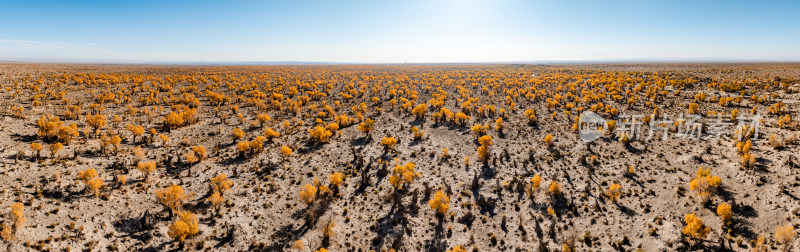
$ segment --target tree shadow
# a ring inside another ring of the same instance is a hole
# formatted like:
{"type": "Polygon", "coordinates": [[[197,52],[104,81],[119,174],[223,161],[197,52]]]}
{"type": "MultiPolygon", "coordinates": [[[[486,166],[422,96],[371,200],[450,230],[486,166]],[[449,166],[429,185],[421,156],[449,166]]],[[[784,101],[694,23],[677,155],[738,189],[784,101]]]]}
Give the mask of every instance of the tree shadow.
{"type": "Polygon", "coordinates": [[[350,140],[350,145],[355,146],[364,146],[373,141],[371,136],[366,135],[364,136],[350,140]]]}
{"type": "Polygon", "coordinates": [[[146,244],[149,240],[153,238],[152,234],[149,231],[154,229],[156,222],[159,218],[153,214],[150,214],[149,209],[140,216],[132,217],[122,217],[119,221],[115,223],[114,227],[117,232],[126,234],[121,237],[129,237],[137,240],[141,242],[146,244]]]}
{"type": "Polygon", "coordinates": [[[266,247],[261,251],[284,251],[292,241],[296,240],[296,235],[294,231],[294,224],[287,224],[278,228],[275,233],[270,236],[270,239],[273,243],[266,247]]]}
{"type": "Polygon", "coordinates": [[[750,224],[746,219],[742,218],[738,218],[734,217],[731,221],[732,225],[728,226],[733,232],[734,233],[746,238],[749,240],[753,240],[757,238],[758,235],[753,232],[750,228],[750,224]]]}
{"type": "Polygon", "coordinates": [[[426,241],[424,246],[426,251],[445,251],[447,248],[447,243],[445,238],[443,224],[445,219],[441,218],[438,218],[438,222],[434,228],[434,233],[430,240],[426,241]]]}
{"type": "Polygon", "coordinates": [[[758,217],[759,215],[753,207],[748,205],[740,204],[734,204],[735,209],[734,210],[737,214],[743,217],[750,218],[758,217]]]}
{"type": "Polygon", "coordinates": [[[617,202],[613,202],[614,204],[620,211],[621,212],[627,216],[635,216],[636,214],[636,212],[632,209],[624,205],[620,204],[617,202]]]}
{"type": "Polygon", "coordinates": [[[390,232],[393,231],[396,225],[400,225],[404,226],[408,224],[408,220],[405,216],[405,212],[402,204],[396,201],[392,205],[388,213],[384,216],[378,219],[374,231],[378,233],[377,237],[371,241],[370,248],[377,251],[381,249],[385,243],[385,239],[390,232]]]}
{"type": "Polygon", "coordinates": [[[495,178],[493,177],[497,174],[496,173],[495,169],[491,166],[489,165],[487,161],[486,161],[482,163],[481,168],[481,173],[482,177],[487,178],[495,178]]]}
{"type": "MultiPolygon", "coordinates": [[[[10,134],[10,136],[15,142],[19,142],[30,143],[34,142],[39,137],[35,134],[31,135],[23,135],[16,133],[12,133],[14,134],[10,134]]],[[[51,141],[45,141],[48,142],[53,142],[51,141]]]]}

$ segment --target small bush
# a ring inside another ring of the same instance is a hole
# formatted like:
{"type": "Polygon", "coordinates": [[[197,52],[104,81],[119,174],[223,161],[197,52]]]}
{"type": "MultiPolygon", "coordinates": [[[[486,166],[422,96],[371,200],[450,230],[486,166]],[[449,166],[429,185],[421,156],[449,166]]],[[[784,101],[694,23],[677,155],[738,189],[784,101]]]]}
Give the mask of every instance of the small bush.
{"type": "Polygon", "coordinates": [[[450,199],[449,198],[442,190],[438,190],[434,195],[432,199],[429,200],[429,205],[430,205],[432,209],[434,209],[439,216],[442,216],[448,212],[450,199]]]}

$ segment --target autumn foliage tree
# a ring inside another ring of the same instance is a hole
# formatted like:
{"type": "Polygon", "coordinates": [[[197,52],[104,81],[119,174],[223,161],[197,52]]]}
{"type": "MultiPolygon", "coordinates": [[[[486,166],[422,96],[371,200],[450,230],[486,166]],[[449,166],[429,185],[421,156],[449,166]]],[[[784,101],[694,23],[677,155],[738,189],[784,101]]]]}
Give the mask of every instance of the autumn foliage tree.
{"type": "Polygon", "coordinates": [[[704,225],[701,218],[697,217],[694,213],[685,215],[685,222],[686,224],[682,230],[683,234],[688,236],[693,242],[697,242],[702,241],[705,236],[710,232],[710,228],[704,225]]]}
{"type": "Polygon", "coordinates": [[[137,170],[139,170],[142,174],[142,178],[144,181],[148,181],[149,179],[150,174],[155,171],[156,167],[156,165],[155,161],[147,161],[145,162],[141,162],[137,163],[137,170]]]}
{"type": "Polygon", "coordinates": [[[621,184],[615,183],[611,185],[610,185],[608,190],[605,193],[606,196],[614,202],[616,202],[618,199],[620,195],[620,191],[622,188],[621,184]]]}
{"type": "Polygon", "coordinates": [[[716,211],[716,212],[720,217],[723,224],[723,225],[727,225],[730,221],[732,217],[732,214],[731,205],[724,203],[722,203],[717,206],[716,211]]]}
{"type": "Polygon", "coordinates": [[[87,115],[86,119],[86,123],[94,129],[95,133],[97,133],[99,129],[105,126],[107,122],[105,116],[100,114],[97,114],[93,115],[87,115]]]}
{"type": "Polygon", "coordinates": [[[170,216],[173,216],[176,212],[182,208],[184,202],[187,198],[182,187],[178,185],[173,185],[156,191],[156,196],[158,203],[164,206],[169,210],[170,216]]]}
{"type": "Polygon", "coordinates": [[[300,192],[299,195],[300,200],[305,203],[309,205],[314,202],[315,198],[316,200],[317,187],[310,184],[307,184],[302,187],[300,192]]]}
{"type": "Polygon", "coordinates": [[[421,176],[421,174],[415,172],[415,163],[409,162],[404,165],[398,164],[393,168],[392,174],[389,178],[390,184],[398,190],[402,190],[403,189],[413,182],[416,177],[421,176]]]}
{"type": "Polygon", "coordinates": [[[136,137],[143,136],[145,132],[144,127],[140,125],[136,126],[138,125],[127,124],[126,127],[127,130],[130,131],[133,137],[132,142],[135,143],[136,143],[136,137]]]}
{"type": "Polygon", "coordinates": [[[244,136],[244,132],[240,129],[238,128],[234,128],[231,133],[231,137],[233,140],[235,142],[243,138],[244,136]]]}
{"type": "Polygon", "coordinates": [[[24,207],[22,203],[16,202],[10,206],[10,210],[8,215],[10,219],[11,225],[10,227],[4,223],[0,226],[2,229],[0,235],[4,241],[9,241],[13,240],[17,233],[23,226],[26,222],[26,218],[25,218],[23,213],[24,207]]]}
{"type": "Polygon", "coordinates": [[[788,251],[794,240],[797,234],[796,234],[794,226],[788,223],[787,225],[776,227],[775,232],[775,240],[779,243],[783,245],[784,251],[788,251]]]}
{"type": "Polygon", "coordinates": [[[388,150],[393,148],[393,146],[397,144],[397,139],[392,136],[388,136],[390,137],[385,137],[381,139],[380,146],[381,144],[384,148],[384,151],[388,151],[388,150]]]}
{"type": "Polygon", "coordinates": [[[332,132],[325,127],[320,126],[316,126],[313,130],[309,130],[309,133],[314,142],[318,144],[328,142],[333,134],[332,132]]]}
{"type": "Polygon", "coordinates": [[[441,190],[439,190],[434,194],[433,198],[429,200],[429,204],[432,209],[436,211],[437,214],[440,218],[444,216],[447,212],[449,208],[449,204],[450,200],[448,196],[441,190]]]}
{"type": "Polygon", "coordinates": [[[96,195],[94,196],[99,196],[99,191],[104,183],[103,179],[98,177],[97,172],[93,169],[86,169],[88,170],[78,172],[78,179],[85,184],[85,191],[91,191],[96,195]]]}
{"type": "Polygon", "coordinates": [[[710,172],[710,168],[703,169],[702,167],[699,167],[695,179],[691,180],[689,184],[692,191],[696,191],[698,196],[704,201],[708,200],[712,193],[714,193],[721,183],[721,178],[717,176],[713,176],[710,172]]]}
{"type": "Polygon", "coordinates": [[[365,133],[366,133],[367,136],[369,136],[373,128],[374,120],[370,118],[367,118],[365,121],[358,125],[357,129],[365,133]]]}
{"type": "Polygon", "coordinates": [[[196,215],[188,211],[183,211],[178,214],[178,219],[171,223],[168,229],[168,235],[171,239],[179,241],[182,247],[186,239],[191,237],[198,233],[198,221],[196,215]]]}
{"type": "Polygon", "coordinates": [[[39,159],[41,155],[40,156],[41,151],[43,148],[41,144],[39,143],[31,143],[31,150],[35,152],[36,154],[35,158],[39,159]]]}

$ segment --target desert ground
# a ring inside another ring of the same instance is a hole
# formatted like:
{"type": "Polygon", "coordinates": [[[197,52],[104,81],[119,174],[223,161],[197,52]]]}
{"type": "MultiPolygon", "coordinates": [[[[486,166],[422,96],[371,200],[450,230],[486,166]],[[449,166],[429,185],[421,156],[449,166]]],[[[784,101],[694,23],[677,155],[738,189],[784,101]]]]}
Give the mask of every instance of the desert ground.
{"type": "Polygon", "coordinates": [[[800,63],[530,64],[215,66],[40,64],[0,63],[0,211],[2,215],[2,245],[9,251],[616,251],[797,251],[796,228],[800,223],[800,167],[798,111],[800,107],[800,63]],[[581,139],[580,114],[592,112],[607,120],[601,138],[588,142],[581,139]]]}

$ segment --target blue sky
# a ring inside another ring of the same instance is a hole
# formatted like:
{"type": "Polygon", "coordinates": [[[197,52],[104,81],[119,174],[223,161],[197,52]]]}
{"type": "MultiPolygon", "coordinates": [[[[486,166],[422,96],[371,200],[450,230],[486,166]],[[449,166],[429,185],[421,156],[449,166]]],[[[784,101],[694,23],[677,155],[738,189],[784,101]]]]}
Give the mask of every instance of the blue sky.
{"type": "Polygon", "coordinates": [[[0,1],[0,60],[128,62],[191,62],[298,61],[369,63],[552,61],[593,60],[738,61],[800,61],[800,1],[601,1],[597,0],[533,1],[501,0],[320,1],[0,1]]]}

